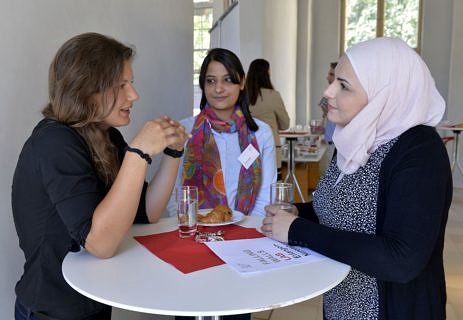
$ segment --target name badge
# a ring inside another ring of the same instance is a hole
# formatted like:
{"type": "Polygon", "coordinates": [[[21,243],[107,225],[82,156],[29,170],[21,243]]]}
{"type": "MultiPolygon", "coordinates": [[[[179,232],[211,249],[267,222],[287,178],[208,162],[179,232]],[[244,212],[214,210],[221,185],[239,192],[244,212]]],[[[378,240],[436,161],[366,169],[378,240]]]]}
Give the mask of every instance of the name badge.
{"type": "Polygon", "coordinates": [[[259,155],[259,153],[256,149],[252,144],[249,144],[248,146],[241,154],[238,158],[238,159],[247,170],[256,159],[259,155]]]}

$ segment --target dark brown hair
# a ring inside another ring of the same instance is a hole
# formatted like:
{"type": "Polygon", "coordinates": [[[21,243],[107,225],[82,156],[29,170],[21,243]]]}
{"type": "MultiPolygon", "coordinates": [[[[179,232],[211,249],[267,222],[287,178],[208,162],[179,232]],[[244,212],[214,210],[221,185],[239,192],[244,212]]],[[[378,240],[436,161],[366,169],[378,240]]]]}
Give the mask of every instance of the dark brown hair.
{"type": "Polygon", "coordinates": [[[246,86],[248,91],[249,99],[251,105],[255,105],[259,96],[262,96],[261,92],[261,88],[274,89],[273,85],[271,81],[269,71],[270,65],[268,61],[264,59],[256,59],[251,62],[247,75],[246,86]]]}
{"type": "Polygon", "coordinates": [[[99,178],[108,186],[114,181],[120,165],[115,148],[109,140],[107,129],[102,126],[102,121],[112,112],[118,92],[118,83],[123,71],[124,63],[132,61],[135,53],[133,49],[109,37],[96,33],[85,33],[76,36],[65,42],[58,50],[49,68],[49,102],[42,111],[43,117],[55,120],[75,128],[85,140],[88,145],[99,178]],[[101,98],[97,100],[95,95],[101,93],[101,98]]]}

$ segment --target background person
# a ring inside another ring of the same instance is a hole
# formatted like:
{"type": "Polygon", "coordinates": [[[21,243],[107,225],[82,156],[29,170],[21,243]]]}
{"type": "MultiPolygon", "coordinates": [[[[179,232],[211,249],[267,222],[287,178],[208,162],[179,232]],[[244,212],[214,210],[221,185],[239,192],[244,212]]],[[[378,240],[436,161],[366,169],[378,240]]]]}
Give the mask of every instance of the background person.
{"type": "Polygon", "coordinates": [[[24,145],[18,160],[12,183],[12,209],[20,246],[25,256],[24,272],[16,287],[15,319],[68,319],[103,320],[111,318],[111,308],[85,297],[70,287],[64,280],[61,269],[62,262],[68,251],[79,251],[82,246],[96,257],[105,258],[113,256],[133,222],[156,222],[162,213],[172,191],[180,159],[164,155],[157,173],[149,185],[144,181],[151,156],[161,153],[167,146],[181,151],[188,135],[178,123],[165,117],[147,121],[128,146],[121,134],[115,127],[126,126],[130,121],[130,113],[134,103],[139,97],[133,85],[132,63],[134,50],[109,37],[95,33],[85,33],[72,38],[62,45],[50,66],[49,73],[49,102],[43,110],[44,119],[39,122],[24,145]]]}
{"type": "Polygon", "coordinates": [[[333,138],[337,151],[329,168],[320,181],[312,203],[298,204],[299,218],[270,207],[261,227],[267,236],[292,244],[303,245],[329,257],[350,265],[352,269],[344,281],[324,295],[324,319],[445,319],[446,293],[443,259],[444,234],[452,195],[452,177],[447,152],[434,127],[441,119],[445,110],[445,104],[426,65],[414,50],[401,40],[392,38],[376,38],[353,46],[340,59],[336,68],[336,79],[323,93],[328,100],[328,118],[337,125],[333,138]]]}
{"type": "MultiPolygon", "coordinates": [[[[331,145],[333,143],[332,138],[336,125],[335,123],[330,121],[327,116],[328,112],[328,100],[326,97],[322,97],[319,103],[320,108],[322,109],[323,114],[324,126],[325,124],[324,136],[326,143],[330,144],[331,145]]],[[[337,62],[331,62],[329,68],[328,73],[326,78],[328,82],[329,85],[334,81],[335,77],[335,69],[337,65],[337,62]]]]}
{"type": "MultiPolygon", "coordinates": [[[[327,116],[328,112],[328,100],[326,97],[322,97],[319,103],[320,108],[321,108],[323,113],[324,131],[324,139],[327,145],[326,151],[321,162],[322,166],[321,172],[325,172],[331,161],[334,153],[335,148],[333,142],[332,138],[336,127],[335,123],[330,121],[327,116]]],[[[335,80],[335,69],[337,65],[337,62],[330,62],[329,69],[327,74],[326,79],[329,85],[335,80]]]]}
{"type": "Polygon", "coordinates": [[[270,65],[268,61],[264,59],[255,59],[250,65],[246,79],[246,87],[248,91],[250,104],[250,108],[252,116],[265,122],[271,127],[275,143],[277,160],[278,180],[281,180],[281,160],[282,156],[281,147],[281,140],[279,134],[279,130],[285,130],[289,128],[290,120],[283,101],[279,92],[274,89],[270,76],[270,65]]]}

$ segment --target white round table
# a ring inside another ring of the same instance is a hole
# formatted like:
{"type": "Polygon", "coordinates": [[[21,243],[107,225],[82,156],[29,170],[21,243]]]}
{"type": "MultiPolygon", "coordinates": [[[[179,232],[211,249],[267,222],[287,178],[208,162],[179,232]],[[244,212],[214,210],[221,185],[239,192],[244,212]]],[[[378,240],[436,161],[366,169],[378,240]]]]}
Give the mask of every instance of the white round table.
{"type": "MultiPolygon", "coordinates": [[[[201,320],[204,316],[212,316],[217,319],[224,315],[248,313],[288,306],[317,296],[339,284],[347,275],[350,270],[349,266],[330,259],[326,259],[317,263],[298,265],[248,276],[241,275],[226,265],[217,266],[188,274],[184,274],[155,256],[133,239],[133,235],[145,235],[170,231],[176,229],[176,218],[166,218],[155,224],[147,225],[134,225],[115,256],[109,259],[99,259],[84,250],[77,253],[68,253],[63,262],[62,269],[65,280],[78,292],[96,301],[120,308],[145,313],[168,315],[194,316],[201,320]]],[[[262,219],[250,216],[245,218],[240,224],[244,226],[259,227],[262,219]]]]}

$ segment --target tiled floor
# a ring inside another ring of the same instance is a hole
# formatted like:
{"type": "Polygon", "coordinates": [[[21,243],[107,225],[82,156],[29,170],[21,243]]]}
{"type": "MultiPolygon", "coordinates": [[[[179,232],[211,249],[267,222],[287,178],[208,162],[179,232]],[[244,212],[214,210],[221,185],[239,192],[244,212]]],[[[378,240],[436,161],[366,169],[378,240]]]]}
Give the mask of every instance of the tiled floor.
{"type": "MultiPolygon", "coordinates": [[[[454,189],[454,195],[446,231],[444,258],[446,276],[448,300],[447,307],[447,320],[463,320],[463,189],[454,189]]],[[[321,303],[321,298],[316,298],[292,306],[253,314],[253,320],[322,320],[321,303]]]]}

